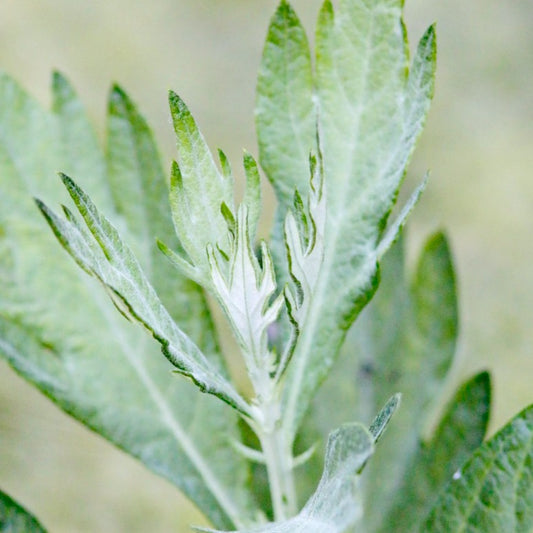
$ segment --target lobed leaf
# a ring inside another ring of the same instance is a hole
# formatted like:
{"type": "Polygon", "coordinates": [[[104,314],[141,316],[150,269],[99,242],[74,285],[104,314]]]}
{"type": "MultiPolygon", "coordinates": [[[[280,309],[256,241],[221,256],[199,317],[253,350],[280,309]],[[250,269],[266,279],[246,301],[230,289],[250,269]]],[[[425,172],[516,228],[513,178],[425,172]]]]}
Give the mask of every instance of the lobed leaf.
{"type": "Polygon", "coordinates": [[[134,255],[121,239],[117,231],[110,223],[96,208],[90,199],[69,177],[62,175],[63,182],[85,222],[88,232],[77,223],[70,212],[66,209],[66,220],[61,220],[43,202],[38,201],[38,206],[60,242],[82,268],[88,273],[94,276],[109,290],[114,303],[126,318],[139,322],[161,343],[164,354],[180,373],[192,379],[202,391],[215,395],[246,415],[248,409],[247,405],[216,367],[209,361],[194,343],[174,322],[160,301],[153,288],[148,281],[134,255]]]}
{"type": "Polygon", "coordinates": [[[207,244],[213,244],[226,252],[229,247],[228,237],[225,220],[221,212],[221,206],[224,202],[228,208],[233,209],[233,184],[230,174],[223,175],[218,171],[211,154],[188,108],[178,95],[171,92],[169,98],[171,112],[177,139],[178,159],[172,166],[170,200],[174,225],[180,242],[193,265],[198,271],[198,278],[204,280],[204,286],[209,286],[209,264],[206,252],[207,244]]]}
{"type": "MultiPolygon", "coordinates": [[[[86,275],[80,276],[74,264],[68,261],[30,199],[36,195],[51,203],[68,201],[68,196],[52,177],[64,163],[69,171],[80,172],[80,180],[104,206],[109,206],[112,220],[141,253],[156,249],[144,241],[147,233],[133,234],[125,214],[117,215],[106,177],[99,174],[103,153],[95,153],[81,104],[64,79],[56,76],[54,113],[45,111],[5,74],[0,77],[0,326],[0,353],[13,368],[53,400],[61,408],[182,489],[216,527],[236,527],[255,515],[255,505],[245,487],[248,474],[246,461],[234,453],[229,441],[238,438],[237,416],[211,395],[199,395],[194,384],[171,375],[171,365],[160,355],[157,343],[117,315],[103,292],[86,275]],[[207,427],[211,438],[204,439],[207,427]]],[[[137,192],[136,204],[143,204],[150,194],[144,186],[163,178],[157,172],[147,173],[158,165],[150,132],[129,99],[115,90],[112,109],[114,123],[111,144],[120,139],[120,148],[108,149],[117,182],[137,192]]],[[[147,272],[159,278],[153,282],[163,293],[173,318],[222,373],[223,362],[218,351],[212,323],[203,294],[196,285],[180,276],[162,255],[155,252],[140,259],[147,272]]],[[[162,208],[152,213],[151,230],[172,243],[173,228],[169,217],[162,208]]],[[[152,191],[165,189],[164,183],[152,184],[152,191]]]]}
{"type": "Polygon", "coordinates": [[[0,490],[0,533],[45,533],[43,526],[37,521],[35,517],[6,494],[0,490]]]}
{"type": "Polygon", "coordinates": [[[318,103],[318,128],[327,194],[327,214],[324,235],[324,258],[287,374],[284,423],[286,431],[294,435],[317,388],[331,368],[350,325],[372,296],[378,284],[377,261],[382,233],[429,106],[432,94],[435,52],[434,32],[431,27],[421,41],[409,72],[406,38],[401,16],[402,1],[398,0],[344,0],[335,15],[331,2],[325,1],[319,17],[316,38],[316,82],[318,103]]]}
{"type": "Polygon", "coordinates": [[[258,394],[267,383],[260,384],[275,371],[275,362],[274,355],[268,347],[267,336],[268,327],[275,322],[283,304],[283,295],[279,295],[271,301],[276,288],[272,262],[265,242],[261,246],[261,266],[252,248],[251,235],[254,223],[249,220],[248,206],[243,203],[238,210],[234,240],[230,256],[227,261],[210,246],[208,251],[213,289],[231,324],[237,340],[241,348],[250,378],[258,394]]]}
{"type": "Polygon", "coordinates": [[[529,406],[516,416],[493,437],[474,452],[466,464],[455,473],[446,489],[442,492],[424,524],[420,530],[428,533],[443,532],[495,533],[504,531],[511,533],[527,532],[533,530],[533,406],[529,406]]]}

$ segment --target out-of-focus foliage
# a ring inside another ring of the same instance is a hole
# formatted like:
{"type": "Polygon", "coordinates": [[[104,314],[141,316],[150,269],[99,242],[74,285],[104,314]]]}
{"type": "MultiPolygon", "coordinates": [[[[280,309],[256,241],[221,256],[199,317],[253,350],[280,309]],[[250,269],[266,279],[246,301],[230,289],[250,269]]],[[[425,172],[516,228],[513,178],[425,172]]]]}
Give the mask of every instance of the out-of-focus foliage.
{"type": "MultiPolygon", "coordinates": [[[[531,64],[533,5],[529,0],[502,3],[495,0],[458,1],[407,0],[407,18],[417,38],[431,21],[439,22],[439,82],[426,133],[411,168],[413,176],[419,176],[431,165],[433,178],[410,231],[415,243],[428,228],[443,224],[448,230],[457,258],[462,309],[461,360],[457,371],[466,374],[488,362],[495,370],[497,425],[531,398],[529,377],[533,367],[529,327],[533,313],[530,304],[533,288],[530,208],[533,190],[530,183],[533,97],[531,64]]],[[[242,145],[252,149],[254,141],[252,114],[255,76],[267,23],[276,1],[158,0],[149,4],[112,0],[108,2],[70,2],[66,0],[10,0],[0,3],[0,65],[47,102],[49,73],[56,67],[68,73],[103,130],[102,108],[111,79],[126,85],[156,128],[157,137],[169,153],[173,141],[165,99],[166,88],[176,89],[189,102],[211,145],[223,147],[232,160],[238,160],[242,145]]],[[[25,496],[24,501],[56,531],[93,531],[111,527],[116,531],[164,531],[192,520],[175,509],[175,492],[60,416],[2,366],[0,397],[0,425],[2,448],[12,450],[0,458],[0,475],[25,496]],[[143,479],[143,494],[129,490],[143,479]],[[168,510],[161,509],[162,499],[168,500],[168,510]],[[62,483],[52,482],[52,474],[62,483]]],[[[301,0],[292,2],[309,29],[316,15],[319,0],[301,0]]]]}

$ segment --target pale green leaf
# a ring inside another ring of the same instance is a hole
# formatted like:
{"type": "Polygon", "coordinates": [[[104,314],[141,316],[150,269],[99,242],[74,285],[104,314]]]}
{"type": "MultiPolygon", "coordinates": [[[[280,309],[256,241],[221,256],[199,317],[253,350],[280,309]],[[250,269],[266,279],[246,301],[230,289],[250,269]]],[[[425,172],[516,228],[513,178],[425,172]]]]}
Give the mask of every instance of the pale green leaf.
{"type": "Polygon", "coordinates": [[[317,31],[316,81],[319,111],[319,136],[327,195],[324,258],[287,374],[284,426],[288,432],[294,434],[317,387],[329,372],[351,323],[373,294],[378,283],[377,266],[379,244],[386,221],[397,196],[397,192],[427,112],[432,94],[435,51],[434,31],[430,28],[421,41],[412,68],[409,72],[406,37],[401,17],[402,2],[398,0],[344,0],[335,15],[331,2],[326,1],[320,14],[317,31]]]}
{"type": "MultiPolygon", "coordinates": [[[[260,164],[268,179],[273,185],[278,203],[275,213],[270,246],[274,261],[278,280],[283,284],[290,279],[286,263],[284,241],[284,221],[287,209],[291,206],[295,190],[300,190],[302,195],[307,195],[309,178],[308,156],[317,150],[316,135],[316,102],[314,98],[312,63],[308,40],[300,21],[288,1],[282,0],[271,20],[262,56],[257,83],[255,112],[260,164]]],[[[288,324],[280,324],[279,329],[283,331],[289,332],[288,324]]]]}
{"type": "MultiPolygon", "coordinates": [[[[323,473],[317,488],[298,515],[285,521],[273,523],[257,528],[241,530],[237,533],[343,533],[358,522],[362,514],[362,508],[358,482],[359,474],[373,452],[373,436],[361,424],[346,424],[329,434],[323,473]]],[[[215,532],[209,529],[197,528],[197,531],[215,532]]]]}
{"type": "Polygon", "coordinates": [[[529,406],[514,418],[492,438],[477,450],[463,467],[456,471],[447,487],[439,497],[427,520],[419,531],[430,533],[436,532],[473,533],[525,533],[533,530],[533,406],[529,406]]]}
{"type": "Polygon", "coordinates": [[[43,526],[30,513],[2,491],[0,489],[0,533],[45,533],[43,526]]]}
{"type": "MultiPolygon", "coordinates": [[[[103,292],[68,259],[39,214],[31,197],[38,196],[50,203],[65,202],[68,197],[54,175],[64,162],[69,166],[65,153],[77,145],[78,169],[84,167],[83,158],[98,159],[93,152],[86,154],[83,149],[89,133],[73,127],[71,135],[80,135],[79,139],[70,138],[63,146],[67,116],[81,126],[80,108],[64,86],[55,89],[62,94],[62,117],[44,110],[6,75],[0,77],[0,239],[0,353],[20,374],[33,383],[64,410],[179,487],[217,527],[236,527],[255,514],[254,505],[244,487],[248,476],[246,462],[234,453],[229,441],[238,438],[237,416],[217,399],[203,394],[190,382],[172,375],[172,366],[162,357],[157,343],[119,316],[103,292]]],[[[177,302],[171,309],[173,316],[200,348],[221,368],[223,363],[216,352],[211,320],[201,293],[173,270],[172,276],[181,280],[182,292],[167,295],[177,302]]],[[[146,132],[130,110],[123,107],[125,121],[131,120],[131,127],[122,127],[123,135],[144,136],[146,132]]],[[[128,146],[142,147],[142,158],[154,157],[147,143],[123,143],[122,157],[129,158],[128,146]]],[[[107,184],[99,188],[91,175],[80,179],[98,196],[106,194],[107,184]]],[[[130,236],[124,217],[112,212],[111,218],[130,236]]],[[[143,264],[155,274],[154,255],[142,258],[143,264]]],[[[103,205],[113,205],[113,198],[103,199],[103,205]]],[[[140,243],[139,249],[148,250],[150,245],[140,243]]],[[[157,287],[164,287],[164,280],[156,280],[157,287]]],[[[135,172],[130,179],[144,179],[135,172]]]]}
{"type": "Polygon", "coordinates": [[[200,390],[217,396],[243,413],[247,413],[247,405],[234,389],[230,382],[220,373],[220,369],[210,362],[191,339],[178,327],[162,304],[132,252],[121,239],[117,231],[107,219],[98,211],[90,199],[69,177],[62,175],[63,182],[85,222],[89,232],[76,223],[71,212],[66,211],[67,220],[61,220],[44,204],[38,201],[38,205],[60,242],[84,270],[99,279],[104,286],[109,289],[112,300],[124,316],[143,325],[162,346],[162,351],[179,372],[193,380],[200,390]]]}
{"type": "Polygon", "coordinates": [[[316,114],[313,99],[313,82],[310,51],[308,41],[303,28],[296,14],[288,2],[283,0],[271,20],[258,76],[256,98],[256,124],[261,165],[276,191],[277,198],[281,205],[280,214],[283,219],[286,208],[291,204],[295,188],[303,192],[307,190],[309,175],[307,160],[310,152],[316,150],[316,114]]]}
{"type": "MultiPolygon", "coordinates": [[[[189,276],[177,274],[170,263],[163,258],[156,244],[156,238],[162,240],[169,246],[177,247],[177,242],[169,210],[167,178],[162,169],[157,148],[150,128],[132,101],[122,89],[115,85],[109,94],[107,134],[107,160],[108,178],[116,208],[124,223],[124,233],[144,268],[166,308],[184,330],[201,344],[204,353],[211,353],[218,350],[213,332],[214,328],[207,310],[207,306],[203,293],[196,284],[190,281],[189,276]],[[198,311],[189,314],[183,311],[188,307],[198,311]]],[[[104,212],[105,205],[95,203],[104,212]]]]}
{"type": "Polygon", "coordinates": [[[395,495],[395,502],[383,524],[380,531],[386,533],[393,530],[397,533],[410,533],[415,529],[415,525],[423,520],[437,499],[438,495],[457,470],[461,468],[472,452],[483,443],[489,419],[491,388],[489,373],[482,372],[463,384],[455,394],[437,428],[429,441],[419,443],[418,448],[409,465],[401,484],[395,495]]]}
{"type": "Polygon", "coordinates": [[[52,79],[52,110],[56,117],[59,129],[60,142],[56,150],[63,150],[60,156],[61,162],[61,170],[70,175],[75,175],[82,183],[101,208],[111,212],[113,208],[109,183],[106,179],[106,163],[94,129],[89,121],[83,104],[67,79],[60,72],[54,72],[52,79]]]}
{"type": "Polygon", "coordinates": [[[220,173],[204,140],[188,108],[178,95],[171,92],[169,98],[171,112],[177,139],[178,157],[172,167],[170,199],[174,225],[180,242],[192,263],[199,271],[205,286],[209,286],[209,267],[206,249],[207,245],[212,244],[227,252],[229,246],[227,227],[220,208],[223,202],[233,211],[233,183],[226,171],[224,175],[220,173]]]}

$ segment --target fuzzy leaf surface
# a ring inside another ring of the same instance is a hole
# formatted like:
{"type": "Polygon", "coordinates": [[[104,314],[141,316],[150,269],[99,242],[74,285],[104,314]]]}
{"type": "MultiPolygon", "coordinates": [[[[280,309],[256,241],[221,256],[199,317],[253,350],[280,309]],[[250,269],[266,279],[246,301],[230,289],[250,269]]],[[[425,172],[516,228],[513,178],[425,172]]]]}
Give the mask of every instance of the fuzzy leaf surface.
{"type": "Polygon", "coordinates": [[[36,518],[6,494],[0,490],[0,533],[46,533],[46,531],[36,518]]]}
{"type": "Polygon", "coordinates": [[[394,530],[398,533],[412,533],[417,520],[421,521],[428,513],[443,488],[474,451],[481,445],[485,436],[489,419],[491,391],[490,378],[488,372],[482,372],[465,383],[458,389],[431,438],[428,442],[421,442],[407,469],[400,488],[396,493],[396,501],[381,529],[382,533],[394,530]]]}
{"type": "Polygon", "coordinates": [[[409,277],[404,264],[403,239],[399,240],[386,254],[381,266],[381,282],[377,294],[350,331],[341,355],[328,379],[313,402],[312,418],[306,425],[309,435],[327,434],[333,424],[337,424],[352,413],[354,404],[358,409],[357,416],[368,423],[389,397],[398,392],[402,394],[401,406],[387,427],[386,434],[377,445],[374,459],[365,470],[363,478],[365,489],[365,519],[370,531],[377,530],[393,502],[396,492],[419,445],[420,438],[434,401],[438,396],[454,356],[458,317],[453,266],[446,238],[438,232],[427,240],[420,255],[414,274],[409,277]]]}
{"type": "Polygon", "coordinates": [[[497,533],[505,531],[511,533],[525,533],[533,530],[533,406],[529,406],[515,417],[493,437],[476,451],[462,468],[456,472],[446,489],[441,494],[421,530],[428,533],[439,532],[497,533]]]}
{"type": "Polygon", "coordinates": [[[181,98],[171,91],[169,99],[172,117],[177,140],[178,156],[177,161],[172,165],[170,195],[172,215],[177,235],[191,263],[198,271],[198,278],[209,287],[209,263],[206,251],[208,243],[227,251],[229,245],[227,237],[227,225],[220,208],[223,203],[233,212],[233,181],[230,175],[220,173],[213,159],[210,151],[189,110],[181,98]]]}
{"type": "Polygon", "coordinates": [[[296,14],[288,2],[282,1],[271,20],[265,44],[258,78],[256,94],[256,122],[261,166],[276,190],[276,194],[283,214],[292,201],[294,190],[298,189],[303,194],[306,189],[309,178],[308,158],[311,150],[316,145],[316,114],[313,99],[313,79],[310,50],[306,34],[296,14]]]}
{"type": "Polygon", "coordinates": [[[68,176],[62,175],[63,181],[87,227],[83,227],[65,207],[66,218],[63,220],[52,212],[46,205],[38,200],[38,206],[62,245],[71,255],[84,271],[97,278],[109,291],[112,301],[121,313],[129,320],[139,322],[161,343],[163,352],[169,361],[176,367],[178,372],[192,379],[201,390],[216,395],[245,414],[244,403],[231,385],[219,371],[204,355],[195,344],[174,322],[162,304],[132,252],[121,239],[116,229],[96,208],[88,196],[68,176]]]}
{"type": "MultiPolygon", "coordinates": [[[[372,454],[374,438],[365,427],[359,424],[345,424],[330,434],[327,445],[324,469],[321,479],[316,490],[296,517],[283,522],[272,523],[256,529],[241,530],[235,533],[343,533],[349,528],[355,525],[362,515],[362,503],[360,498],[358,481],[359,473],[372,454]]],[[[206,529],[196,529],[200,531],[215,533],[222,533],[206,529]]]]}
{"type": "Polygon", "coordinates": [[[377,286],[377,252],[381,236],[417,138],[422,128],[432,95],[435,60],[435,32],[431,27],[421,40],[410,70],[404,26],[401,17],[402,2],[398,0],[343,0],[335,14],[331,2],[325,1],[319,17],[316,38],[316,94],[318,102],[318,130],[327,192],[324,259],[287,375],[284,426],[289,434],[295,434],[308,405],[316,390],[331,368],[350,325],[372,296],[377,286]]]}
{"type": "MultiPolygon", "coordinates": [[[[91,140],[81,104],[63,78],[55,80],[54,112],[46,112],[10,78],[2,74],[0,78],[0,265],[0,353],[15,370],[35,385],[64,410],[176,485],[219,527],[234,527],[253,512],[250,498],[244,488],[247,472],[245,461],[235,454],[229,443],[232,438],[238,438],[237,417],[217,400],[207,395],[199,395],[193,384],[171,374],[172,366],[162,357],[158,346],[141,331],[120,317],[102,290],[75,266],[60,248],[35,207],[32,196],[38,196],[50,204],[69,201],[55,174],[60,167],[80,174],[80,182],[105,205],[111,206],[110,216],[138,252],[148,251],[153,244],[144,242],[148,233],[133,234],[126,213],[117,211],[105,174],[101,175],[101,160],[106,161],[105,168],[112,166],[116,181],[129,185],[137,194],[137,204],[143,204],[149,194],[142,183],[163,179],[156,173],[145,175],[146,169],[155,164],[152,136],[132,104],[123,93],[114,93],[112,111],[116,136],[122,136],[120,146],[115,147],[112,164],[91,140]],[[145,161],[132,168],[131,164],[138,159],[145,161]],[[211,439],[205,439],[206,427],[211,439]]],[[[171,301],[169,307],[173,317],[213,363],[223,370],[204,296],[195,284],[184,281],[161,254],[151,253],[141,258],[142,266],[153,276],[162,276],[153,282],[171,301]]],[[[161,209],[150,211],[152,231],[160,231],[159,236],[170,240],[173,231],[169,216],[161,209]]]]}

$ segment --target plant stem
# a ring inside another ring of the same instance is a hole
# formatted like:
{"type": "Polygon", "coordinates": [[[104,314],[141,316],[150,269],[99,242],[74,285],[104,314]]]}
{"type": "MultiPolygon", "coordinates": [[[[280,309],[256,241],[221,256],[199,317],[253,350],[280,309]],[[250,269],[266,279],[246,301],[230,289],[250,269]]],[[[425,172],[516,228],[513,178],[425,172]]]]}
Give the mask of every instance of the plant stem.
{"type": "Polygon", "coordinates": [[[261,406],[261,410],[264,416],[262,426],[257,433],[260,441],[266,465],[275,520],[285,520],[295,515],[297,511],[293,469],[293,458],[290,444],[287,442],[286,435],[280,422],[280,410],[278,402],[269,402],[261,406]]]}

